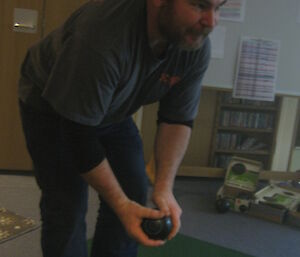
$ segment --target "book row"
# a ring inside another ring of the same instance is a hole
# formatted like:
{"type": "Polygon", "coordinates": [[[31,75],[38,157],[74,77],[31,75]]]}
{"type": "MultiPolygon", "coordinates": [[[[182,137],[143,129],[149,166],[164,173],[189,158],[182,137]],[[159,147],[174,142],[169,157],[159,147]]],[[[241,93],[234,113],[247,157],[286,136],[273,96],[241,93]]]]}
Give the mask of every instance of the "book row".
{"type": "Polygon", "coordinates": [[[272,129],[274,124],[274,113],[254,112],[237,111],[227,110],[222,110],[220,116],[219,125],[225,127],[236,127],[245,128],[266,129],[272,129]]]}
{"type": "Polygon", "coordinates": [[[271,107],[275,106],[274,102],[268,101],[250,100],[247,99],[233,98],[231,94],[222,94],[221,98],[221,102],[224,104],[239,104],[252,106],[267,107],[271,107]]]}
{"type": "Polygon", "coordinates": [[[237,150],[251,151],[262,150],[266,150],[267,148],[267,144],[254,137],[247,135],[239,133],[218,133],[216,139],[216,149],[237,150]]]}
{"type": "Polygon", "coordinates": [[[230,162],[232,158],[232,155],[218,154],[219,155],[215,155],[214,160],[214,166],[217,167],[226,169],[230,162]]]}

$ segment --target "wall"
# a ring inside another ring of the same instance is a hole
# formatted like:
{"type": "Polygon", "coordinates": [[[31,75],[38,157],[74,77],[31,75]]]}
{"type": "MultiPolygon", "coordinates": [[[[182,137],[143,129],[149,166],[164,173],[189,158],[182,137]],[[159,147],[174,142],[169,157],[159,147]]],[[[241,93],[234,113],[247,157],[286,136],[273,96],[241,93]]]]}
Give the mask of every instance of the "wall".
{"type": "Polygon", "coordinates": [[[291,152],[293,141],[293,137],[295,128],[295,124],[297,116],[298,106],[298,98],[294,97],[284,97],[282,103],[280,115],[279,125],[276,140],[276,145],[273,160],[272,166],[272,170],[277,171],[287,171],[288,169],[289,159],[291,152]]]}
{"type": "Polygon", "coordinates": [[[25,142],[21,126],[18,105],[17,88],[20,66],[29,46],[41,39],[44,34],[50,31],[59,24],[62,23],[71,12],[80,5],[86,1],[84,0],[17,0],[0,0],[0,32],[1,36],[0,45],[0,86],[1,90],[0,99],[0,170],[32,170],[32,163],[26,149],[25,142]],[[13,18],[14,8],[32,9],[38,11],[38,28],[36,33],[23,33],[13,31],[13,18]]]}
{"type": "MultiPolygon", "coordinates": [[[[216,108],[216,100],[217,94],[215,90],[207,89],[202,91],[200,102],[198,115],[194,121],[194,126],[192,132],[191,139],[185,156],[183,160],[182,165],[186,166],[203,167],[207,167],[209,164],[210,150],[212,138],[216,108]]],[[[153,152],[153,145],[155,136],[158,104],[153,104],[143,107],[143,116],[142,127],[141,132],[144,145],[145,160],[148,162],[153,152]]]]}
{"type": "Polygon", "coordinates": [[[300,96],[300,88],[299,84],[300,78],[300,74],[299,70],[300,64],[300,23],[297,23],[297,17],[300,6],[299,0],[247,0],[246,7],[245,19],[242,23],[226,21],[220,21],[220,25],[225,26],[227,30],[225,44],[224,55],[224,59],[213,59],[204,80],[204,84],[209,86],[225,88],[232,88],[234,81],[240,38],[244,36],[256,37],[277,40],[281,41],[276,90],[277,93],[300,96]]]}
{"type": "Polygon", "coordinates": [[[292,152],[291,162],[289,171],[295,172],[294,171],[300,170],[300,147],[295,147],[292,152]]]}
{"type": "Polygon", "coordinates": [[[14,8],[24,8],[37,10],[41,15],[43,8],[43,2],[39,0],[0,0],[0,32],[1,36],[0,45],[0,86],[1,90],[0,99],[0,169],[9,169],[22,170],[31,169],[32,167],[31,161],[25,147],[25,143],[22,131],[18,108],[17,87],[19,70],[21,62],[29,45],[30,45],[41,37],[41,17],[39,14],[39,20],[37,33],[33,34],[17,33],[13,31],[13,18],[14,8]]]}
{"type": "MultiPolygon", "coordinates": [[[[211,140],[214,123],[216,96],[216,90],[204,89],[201,97],[198,116],[195,121],[191,140],[184,159],[182,163],[183,166],[187,166],[202,167],[209,166],[209,158],[208,154],[211,146],[211,140]]],[[[299,150],[293,153],[293,138],[298,108],[298,98],[294,97],[283,97],[279,116],[275,148],[271,166],[271,170],[276,171],[288,171],[290,155],[294,153],[292,163],[293,168],[299,162],[300,158],[298,159],[299,150]]],[[[143,119],[141,132],[143,137],[145,157],[146,161],[149,160],[153,150],[153,145],[156,128],[156,117],[157,105],[144,106],[143,119]]]]}
{"type": "MultiPolygon", "coordinates": [[[[15,169],[28,170],[32,169],[32,164],[26,149],[18,113],[17,92],[17,84],[20,65],[29,46],[38,40],[64,21],[73,10],[86,1],[83,0],[0,0],[0,31],[1,35],[0,46],[0,85],[1,89],[0,102],[0,116],[1,120],[0,129],[0,169],[15,169]],[[17,33],[12,31],[13,11],[15,7],[39,10],[38,32],[34,34],[17,33]]],[[[299,85],[294,83],[295,80],[300,81],[300,74],[297,70],[300,66],[299,48],[300,42],[300,33],[297,33],[299,25],[294,24],[297,13],[299,0],[272,0],[272,6],[268,0],[252,0],[247,2],[246,20],[243,24],[227,22],[222,22],[228,29],[226,40],[225,56],[224,60],[213,60],[206,76],[205,83],[210,86],[225,87],[232,87],[239,37],[243,35],[272,37],[284,40],[281,51],[280,73],[279,80],[279,91],[293,92],[292,88],[300,89],[299,85]],[[297,48],[292,52],[296,44],[297,48]]],[[[293,100],[288,97],[285,101],[278,132],[276,149],[272,167],[276,170],[286,170],[288,157],[291,146],[292,126],[295,113],[293,100]]],[[[213,107],[206,106],[201,108],[200,113],[196,121],[197,126],[203,127],[198,131],[193,132],[192,144],[183,163],[203,166],[208,158],[206,154],[210,138],[203,136],[203,129],[207,131],[211,129],[207,125],[212,118],[214,112],[213,107]],[[212,111],[206,116],[205,108],[212,111]],[[203,147],[199,146],[200,141],[203,147]]],[[[142,115],[138,114],[137,119],[140,127],[142,115]]],[[[145,139],[147,147],[152,139],[145,139]]],[[[147,123],[148,130],[155,129],[147,123]]],[[[211,90],[210,95],[213,98],[211,90]]]]}

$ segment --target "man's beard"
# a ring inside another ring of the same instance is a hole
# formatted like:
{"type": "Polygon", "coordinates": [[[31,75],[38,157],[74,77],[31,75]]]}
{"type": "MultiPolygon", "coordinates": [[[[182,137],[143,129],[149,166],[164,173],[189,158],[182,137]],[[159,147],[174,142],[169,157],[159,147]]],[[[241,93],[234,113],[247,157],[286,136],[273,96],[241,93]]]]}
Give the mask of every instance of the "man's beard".
{"type": "Polygon", "coordinates": [[[162,36],[167,40],[169,44],[174,45],[184,50],[191,51],[199,49],[202,45],[205,39],[211,31],[211,28],[205,27],[200,31],[195,30],[193,27],[188,28],[183,30],[177,22],[176,18],[173,11],[173,4],[171,0],[167,5],[161,7],[158,17],[158,28],[162,36]],[[188,37],[192,39],[193,42],[187,42],[188,37]]]}
{"type": "Polygon", "coordinates": [[[181,37],[181,41],[179,41],[177,45],[182,49],[184,50],[191,51],[199,49],[203,44],[204,41],[207,37],[211,31],[211,29],[206,27],[199,32],[192,28],[186,30],[185,33],[183,33],[181,37]],[[186,42],[186,40],[184,40],[188,37],[193,38],[193,42],[191,43],[186,42]]]}

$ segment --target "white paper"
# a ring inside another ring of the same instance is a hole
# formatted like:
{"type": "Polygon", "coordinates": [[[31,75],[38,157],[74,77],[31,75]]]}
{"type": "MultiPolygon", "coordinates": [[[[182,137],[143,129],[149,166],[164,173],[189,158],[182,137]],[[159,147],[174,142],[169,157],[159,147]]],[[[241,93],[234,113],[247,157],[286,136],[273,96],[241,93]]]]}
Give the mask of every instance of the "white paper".
{"type": "Polygon", "coordinates": [[[246,0],[228,0],[225,5],[221,7],[220,12],[220,20],[232,21],[237,22],[244,22],[246,4],[246,0]]]}
{"type": "Polygon", "coordinates": [[[212,53],[211,51],[212,56],[210,57],[218,59],[223,59],[224,57],[225,38],[226,34],[226,27],[222,26],[216,26],[213,31],[210,35],[211,44],[212,48],[212,53]]]}
{"type": "Polygon", "coordinates": [[[299,4],[298,10],[297,23],[300,23],[300,2],[299,4]]]}
{"type": "Polygon", "coordinates": [[[256,38],[251,38],[245,37],[241,40],[238,64],[235,83],[234,85],[233,96],[237,98],[251,99],[255,100],[274,101],[275,95],[275,87],[277,76],[277,70],[279,55],[280,41],[256,38]]]}

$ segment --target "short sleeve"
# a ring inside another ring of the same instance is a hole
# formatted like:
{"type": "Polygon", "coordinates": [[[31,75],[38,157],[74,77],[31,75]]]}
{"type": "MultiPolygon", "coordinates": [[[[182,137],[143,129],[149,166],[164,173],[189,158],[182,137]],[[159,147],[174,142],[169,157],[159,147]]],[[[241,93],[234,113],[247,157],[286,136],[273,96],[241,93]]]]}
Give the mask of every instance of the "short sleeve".
{"type": "Polygon", "coordinates": [[[199,52],[196,62],[189,67],[183,79],[172,88],[160,101],[158,113],[159,117],[170,120],[180,122],[190,121],[194,120],[197,114],[201,92],[203,78],[208,66],[210,57],[210,41],[206,39],[205,43],[199,52]]]}
{"type": "Polygon", "coordinates": [[[106,113],[113,96],[114,91],[119,79],[119,68],[110,50],[102,50],[100,53],[93,49],[85,42],[79,38],[71,37],[67,39],[62,48],[58,53],[54,64],[42,95],[58,113],[66,118],[84,125],[98,125],[102,120],[106,113]]]}

